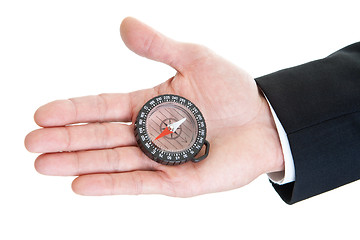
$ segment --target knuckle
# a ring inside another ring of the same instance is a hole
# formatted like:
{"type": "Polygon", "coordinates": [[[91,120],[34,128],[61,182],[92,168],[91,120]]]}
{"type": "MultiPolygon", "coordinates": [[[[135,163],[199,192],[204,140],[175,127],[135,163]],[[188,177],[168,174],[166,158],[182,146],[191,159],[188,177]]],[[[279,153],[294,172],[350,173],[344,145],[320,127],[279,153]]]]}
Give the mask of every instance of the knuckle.
{"type": "Polygon", "coordinates": [[[80,176],[81,174],[82,176],[82,168],[81,163],[80,156],[79,152],[74,152],[75,166],[76,171],[76,175],[80,176]]]}
{"type": "Polygon", "coordinates": [[[197,55],[202,54],[200,55],[206,54],[211,52],[211,50],[207,47],[203,45],[199,44],[190,43],[186,43],[186,47],[192,52],[197,55]]]}
{"type": "Polygon", "coordinates": [[[70,103],[73,109],[73,114],[74,122],[77,122],[78,120],[77,121],[78,117],[78,107],[76,102],[74,98],[71,98],[67,100],[70,102],[70,103]]]}
{"type": "Polygon", "coordinates": [[[143,188],[144,182],[142,174],[138,172],[133,172],[132,174],[133,190],[135,195],[138,195],[143,193],[143,188]]]}
{"type": "Polygon", "coordinates": [[[67,126],[62,129],[64,129],[64,133],[66,137],[65,136],[66,140],[66,144],[65,149],[67,150],[71,150],[73,144],[73,140],[72,140],[73,138],[72,133],[71,126],[67,126]]]}
{"type": "Polygon", "coordinates": [[[155,54],[157,54],[157,51],[163,47],[165,39],[157,33],[154,33],[144,41],[144,50],[146,55],[148,55],[152,56],[155,54]]]}
{"type": "Polygon", "coordinates": [[[106,114],[108,110],[108,104],[106,99],[107,99],[106,94],[98,94],[96,98],[96,107],[99,119],[98,117],[98,121],[100,122],[103,122],[105,118],[106,114]]]}
{"type": "Polygon", "coordinates": [[[116,172],[120,171],[121,167],[120,166],[120,154],[118,150],[114,149],[109,149],[105,151],[106,153],[106,159],[108,167],[109,170],[115,172],[116,172]]]}
{"type": "Polygon", "coordinates": [[[106,180],[106,186],[108,186],[109,193],[107,194],[111,195],[115,195],[116,193],[117,188],[118,188],[116,180],[114,175],[112,174],[106,174],[106,177],[107,175],[105,182],[106,180]]]}
{"type": "Polygon", "coordinates": [[[97,146],[99,146],[102,148],[108,148],[109,146],[110,131],[108,125],[105,123],[97,123],[95,124],[91,124],[93,131],[94,139],[96,140],[97,144],[97,146]]]}

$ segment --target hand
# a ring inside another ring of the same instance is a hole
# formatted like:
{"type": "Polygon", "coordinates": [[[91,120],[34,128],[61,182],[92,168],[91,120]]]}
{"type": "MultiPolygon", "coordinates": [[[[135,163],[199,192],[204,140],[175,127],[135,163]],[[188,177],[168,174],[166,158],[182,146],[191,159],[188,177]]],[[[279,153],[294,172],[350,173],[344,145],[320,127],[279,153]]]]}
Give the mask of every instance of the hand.
{"type": "Polygon", "coordinates": [[[35,160],[35,167],[39,173],[49,175],[69,175],[80,176],[73,181],[72,188],[76,193],[84,195],[133,194],[150,194],[155,193],[173,196],[184,197],[239,188],[249,183],[261,174],[283,170],[284,166],[280,142],[268,105],[251,76],[241,69],[222,58],[203,46],[178,42],[168,38],[133,18],[126,18],[121,25],[121,37],[129,49],[142,56],[165,63],[177,70],[177,74],[165,82],[153,88],[125,94],[106,94],[54,101],[39,108],[35,114],[35,121],[42,128],[29,133],[25,140],[26,147],[30,152],[44,153],[35,160]],[[177,94],[194,102],[202,112],[207,124],[207,139],[211,145],[209,156],[200,163],[189,162],[178,166],[167,166],[161,165],[147,158],[137,146],[133,132],[133,125],[127,125],[119,122],[134,122],[138,112],[144,103],[151,98],[163,94],[177,94]],[[88,123],[81,125],[72,125],[76,123],[88,123]]]}

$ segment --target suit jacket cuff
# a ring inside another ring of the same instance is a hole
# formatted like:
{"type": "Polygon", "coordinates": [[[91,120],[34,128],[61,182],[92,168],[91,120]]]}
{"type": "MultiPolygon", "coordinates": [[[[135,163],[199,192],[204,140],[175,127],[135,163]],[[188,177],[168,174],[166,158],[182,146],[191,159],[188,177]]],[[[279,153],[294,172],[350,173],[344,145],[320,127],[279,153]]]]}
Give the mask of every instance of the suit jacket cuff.
{"type": "Polygon", "coordinates": [[[284,158],[285,171],[268,173],[268,176],[273,183],[280,185],[286,184],[295,181],[295,168],[292,154],[288,139],[286,133],[275,112],[270,103],[264,94],[265,97],[268,103],[273,117],[275,122],[280,141],[284,158]]]}

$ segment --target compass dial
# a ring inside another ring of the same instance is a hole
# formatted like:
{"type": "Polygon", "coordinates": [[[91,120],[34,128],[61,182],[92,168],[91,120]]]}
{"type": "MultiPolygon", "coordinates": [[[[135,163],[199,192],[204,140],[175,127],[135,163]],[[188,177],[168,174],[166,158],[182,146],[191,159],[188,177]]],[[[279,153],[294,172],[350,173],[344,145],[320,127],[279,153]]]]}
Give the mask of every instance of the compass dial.
{"type": "Polygon", "coordinates": [[[139,146],[146,155],[157,162],[168,165],[175,165],[183,163],[190,160],[194,161],[196,154],[198,154],[204,144],[209,142],[205,141],[206,133],[206,125],[203,116],[197,107],[190,101],[182,97],[175,95],[161,95],[149,100],[142,108],[139,112],[135,125],[135,135],[139,146]]]}

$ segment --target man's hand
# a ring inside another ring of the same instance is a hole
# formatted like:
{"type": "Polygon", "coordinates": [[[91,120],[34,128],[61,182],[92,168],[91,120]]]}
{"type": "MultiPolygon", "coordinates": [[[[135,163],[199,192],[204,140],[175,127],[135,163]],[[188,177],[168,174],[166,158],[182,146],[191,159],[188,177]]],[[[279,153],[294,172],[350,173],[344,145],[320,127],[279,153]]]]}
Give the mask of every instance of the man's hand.
{"type": "Polygon", "coordinates": [[[80,176],[74,180],[72,187],[76,193],[84,195],[133,194],[150,194],[155,193],[173,196],[184,197],[239,188],[249,183],[261,174],[284,170],[281,146],[268,104],[257,87],[253,78],[241,69],[222,58],[203,46],[178,42],[168,38],[133,18],[126,18],[121,25],[121,37],[129,49],[142,56],[165,63],[177,70],[177,74],[165,82],[153,88],[125,94],[105,94],[54,101],[39,108],[35,114],[35,121],[42,128],[29,133],[25,140],[26,147],[30,152],[44,153],[35,160],[35,168],[42,174],[63,176],[71,175],[80,176]],[[182,96],[195,103],[203,113],[207,124],[207,140],[212,144],[208,158],[198,163],[189,162],[178,166],[167,166],[161,165],[147,158],[137,146],[133,132],[133,125],[127,125],[119,122],[134,122],[138,112],[144,103],[151,98],[163,94],[174,94],[182,96]],[[80,125],[75,123],[88,123],[80,125]]]}

